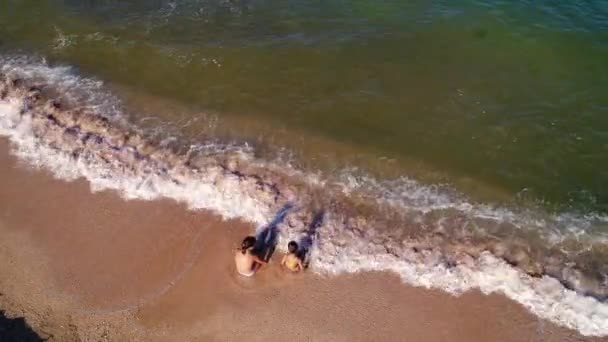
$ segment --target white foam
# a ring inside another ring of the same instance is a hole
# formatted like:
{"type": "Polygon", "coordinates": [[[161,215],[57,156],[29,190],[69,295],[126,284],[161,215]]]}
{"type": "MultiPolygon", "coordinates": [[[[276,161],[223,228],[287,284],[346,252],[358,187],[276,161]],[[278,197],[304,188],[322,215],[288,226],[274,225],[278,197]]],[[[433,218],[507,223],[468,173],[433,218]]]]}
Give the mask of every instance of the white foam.
{"type": "Polygon", "coordinates": [[[211,174],[201,175],[200,179],[190,179],[187,183],[177,184],[161,174],[153,174],[132,176],[117,174],[115,170],[110,168],[105,164],[99,163],[93,158],[82,158],[75,159],[65,153],[47,146],[35,137],[29,124],[29,120],[20,118],[19,112],[21,108],[19,101],[14,100],[10,102],[0,101],[0,134],[10,138],[14,148],[12,152],[17,156],[34,166],[47,168],[58,178],[66,180],[73,180],[80,177],[87,179],[90,183],[92,191],[100,191],[108,189],[117,190],[127,199],[142,199],[149,200],[161,198],[170,198],[187,204],[192,209],[210,209],[220,213],[227,218],[244,218],[249,221],[262,225],[272,216],[269,212],[259,205],[254,198],[243,195],[237,178],[223,178],[220,183],[211,174]]]}
{"type": "Polygon", "coordinates": [[[348,245],[332,244],[334,237],[324,236],[328,232],[323,232],[315,247],[313,263],[315,270],[331,274],[350,273],[365,271],[385,271],[397,273],[404,283],[420,287],[440,289],[452,294],[457,294],[477,288],[485,294],[500,293],[521,304],[536,315],[563,326],[578,330],[581,334],[589,336],[608,336],[608,305],[590,297],[585,297],[565,288],[558,280],[550,277],[534,278],[509,265],[504,261],[495,257],[490,252],[484,252],[479,258],[451,267],[441,264],[412,263],[376,249],[370,252],[370,241],[349,241],[348,245]]]}
{"type": "MultiPolygon", "coordinates": [[[[486,293],[502,293],[525,306],[533,313],[558,324],[578,330],[583,335],[608,336],[608,305],[565,288],[556,280],[549,277],[533,278],[486,252],[477,259],[471,259],[450,268],[429,255],[426,262],[414,262],[387,252],[386,246],[337,227],[342,227],[330,216],[318,230],[312,250],[311,265],[316,272],[334,274],[367,271],[388,271],[397,273],[404,282],[416,286],[441,289],[454,294],[477,288],[486,293]]],[[[203,208],[213,210],[228,218],[241,218],[255,223],[261,226],[270,221],[274,213],[268,208],[244,192],[237,178],[220,177],[211,170],[195,179],[191,178],[177,184],[162,173],[151,173],[144,175],[121,174],[115,169],[84,154],[76,159],[65,153],[50,147],[35,137],[27,115],[19,115],[23,105],[19,99],[0,101],[0,135],[8,137],[12,143],[12,152],[32,165],[48,169],[58,178],[71,180],[82,177],[89,181],[93,191],[108,189],[118,190],[126,199],[135,198],[146,199],[169,198],[186,203],[193,209],[203,208]]],[[[485,206],[477,206],[449,195],[433,187],[425,187],[409,179],[404,186],[385,199],[395,205],[411,204],[409,209],[423,211],[429,208],[454,209],[464,211],[477,210],[477,214],[487,217],[514,220],[515,213],[485,206]]],[[[100,86],[93,81],[80,79],[65,68],[51,68],[45,65],[23,67],[31,77],[46,77],[61,85],[67,85],[71,88],[80,86],[95,91],[100,86]]],[[[300,237],[301,232],[287,228],[279,233],[281,242],[300,237]]],[[[3,70],[20,71],[18,65],[8,63],[3,66],[3,70]]],[[[357,189],[358,184],[350,184],[350,189],[357,189]]],[[[373,232],[373,227],[369,227],[369,232],[373,232]]]]}
{"type": "Polygon", "coordinates": [[[540,208],[533,210],[522,208],[508,208],[501,206],[482,203],[473,203],[465,196],[455,191],[447,185],[426,185],[407,177],[402,177],[389,181],[380,182],[373,178],[365,175],[356,175],[350,172],[343,172],[339,177],[346,192],[359,191],[370,194],[369,199],[396,208],[403,213],[422,215],[438,211],[454,210],[472,219],[484,219],[491,220],[497,223],[507,223],[520,230],[533,231],[538,234],[549,244],[555,245],[569,238],[579,239],[584,236],[591,241],[604,243],[608,241],[608,233],[605,229],[593,230],[594,226],[608,226],[608,216],[595,213],[581,215],[565,212],[553,214],[544,211],[540,208]]]}

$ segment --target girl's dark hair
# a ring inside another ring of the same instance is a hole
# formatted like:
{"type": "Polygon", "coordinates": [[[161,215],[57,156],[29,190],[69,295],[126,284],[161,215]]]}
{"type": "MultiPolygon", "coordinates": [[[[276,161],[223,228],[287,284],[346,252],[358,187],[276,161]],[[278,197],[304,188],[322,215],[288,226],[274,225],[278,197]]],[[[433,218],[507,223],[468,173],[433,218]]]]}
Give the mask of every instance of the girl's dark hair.
{"type": "Polygon", "coordinates": [[[256,238],[253,236],[247,236],[242,242],[241,247],[241,251],[244,255],[246,251],[246,250],[254,246],[256,242],[256,238]]]}
{"type": "Polygon", "coordinates": [[[288,249],[289,253],[296,253],[298,250],[298,246],[297,242],[293,241],[290,241],[288,244],[288,249]]]}

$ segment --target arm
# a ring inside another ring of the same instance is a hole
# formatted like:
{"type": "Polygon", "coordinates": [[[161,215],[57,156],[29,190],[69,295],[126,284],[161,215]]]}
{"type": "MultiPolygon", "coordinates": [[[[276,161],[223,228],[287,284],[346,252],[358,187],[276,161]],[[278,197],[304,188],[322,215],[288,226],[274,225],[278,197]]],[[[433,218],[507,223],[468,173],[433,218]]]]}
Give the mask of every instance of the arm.
{"type": "Polygon", "coordinates": [[[296,259],[298,260],[298,266],[300,271],[303,271],[304,270],[304,266],[301,259],[300,258],[296,259]]]}
{"type": "Polygon", "coordinates": [[[284,266],[287,258],[287,255],[283,256],[283,257],[280,264],[282,266],[284,266]]]}
{"type": "Polygon", "coordinates": [[[266,263],[268,262],[264,261],[257,256],[255,255],[251,255],[253,256],[253,260],[258,263],[264,265],[268,264],[266,263]]]}

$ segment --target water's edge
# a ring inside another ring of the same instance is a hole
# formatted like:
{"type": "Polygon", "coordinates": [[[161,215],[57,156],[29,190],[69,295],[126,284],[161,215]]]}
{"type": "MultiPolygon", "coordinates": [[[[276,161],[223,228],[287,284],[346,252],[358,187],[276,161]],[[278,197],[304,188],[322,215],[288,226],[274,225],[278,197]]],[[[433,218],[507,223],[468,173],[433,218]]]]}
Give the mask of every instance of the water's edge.
{"type": "Polygon", "coordinates": [[[604,217],[551,216],[474,204],[411,180],[404,180],[389,193],[373,180],[356,178],[349,184],[333,184],[284,165],[256,159],[247,147],[210,143],[193,146],[184,153],[163,141],[152,140],[142,131],[127,122],[100,82],[75,75],[68,67],[54,67],[21,59],[0,59],[0,135],[8,137],[14,145],[13,153],[34,165],[48,168],[58,177],[68,180],[83,177],[90,181],[92,190],[116,189],[126,197],[148,199],[167,197],[186,203],[193,209],[202,208],[214,210],[226,217],[239,217],[258,224],[262,233],[269,237],[276,233],[281,248],[287,240],[296,239],[310,251],[307,257],[313,270],[326,274],[363,271],[390,271],[399,274],[404,282],[417,286],[439,288],[454,294],[476,288],[485,293],[499,292],[522,304],[535,314],[588,335],[608,335],[608,292],[602,269],[593,271],[567,252],[560,252],[564,247],[578,243],[573,249],[581,249],[580,244],[599,251],[589,263],[604,257],[605,243],[598,235],[581,240],[575,231],[576,241],[565,235],[547,236],[549,229],[523,229],[533,222],[542,227],[584,225],[604,217]],[[508,241],[502,238],[506,234],[519,236],[508,241]]]}

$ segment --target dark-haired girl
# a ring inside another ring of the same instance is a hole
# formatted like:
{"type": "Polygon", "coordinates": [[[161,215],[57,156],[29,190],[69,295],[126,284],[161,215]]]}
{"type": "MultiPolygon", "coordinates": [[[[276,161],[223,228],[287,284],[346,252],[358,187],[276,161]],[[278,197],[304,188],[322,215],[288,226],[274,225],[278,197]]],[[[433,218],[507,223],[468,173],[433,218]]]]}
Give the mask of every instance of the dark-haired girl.
{"type": "Polygon", "coordinates": [[[235,259],[236,269],[238,273],[244,276],[253,276],[258,269],[263,265],[267,263],[254,254],[252,251],[256,243],[256,238],[252,236],[248,236],[243,240],[240,248],[238,248],[235,254],[235,259]]]}

